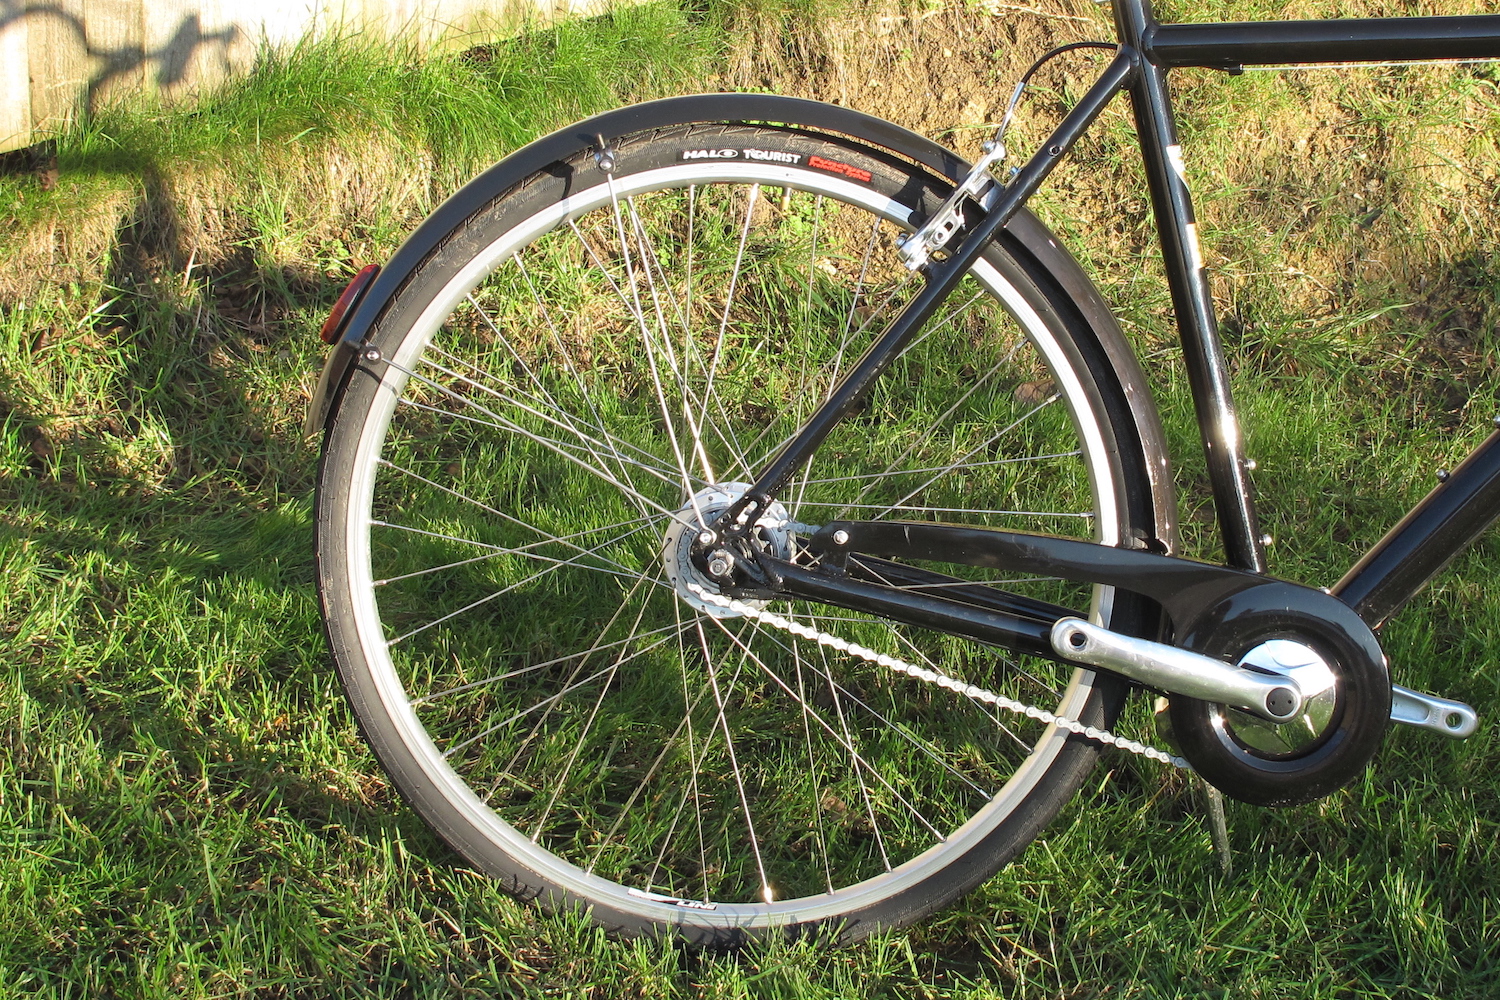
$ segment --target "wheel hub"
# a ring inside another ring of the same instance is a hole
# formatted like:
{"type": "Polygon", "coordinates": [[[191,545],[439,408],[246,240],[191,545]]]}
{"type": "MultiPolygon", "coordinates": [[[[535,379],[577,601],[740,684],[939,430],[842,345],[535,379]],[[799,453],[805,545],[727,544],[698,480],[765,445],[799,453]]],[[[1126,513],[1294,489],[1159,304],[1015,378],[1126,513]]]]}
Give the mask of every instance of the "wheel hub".
{"type": "MultiPolygon", "coordinates": [[[[733,571],[732,555],[723,549],[711,553],[701,568],[692,556],[700,535],[746,493],[752,489],[751,484],[732,482],[708,486],[700,490],[672,516],[672,521],[664,534],[661,554],[667,577],[682,600],[700,612],[716,618],[740,617],[741,613],[707,601],[697,591],[725,595],[725,580],[733,571]]],[[[793,536],[787,511],[781,503],[773,501],[767,505],[755,524],[751,538],[763,552],[780,559],[789,559],[793,536]]],[[[768,601],[746,600],[745,604],[758,609],[767,606],[768,601]]]]}

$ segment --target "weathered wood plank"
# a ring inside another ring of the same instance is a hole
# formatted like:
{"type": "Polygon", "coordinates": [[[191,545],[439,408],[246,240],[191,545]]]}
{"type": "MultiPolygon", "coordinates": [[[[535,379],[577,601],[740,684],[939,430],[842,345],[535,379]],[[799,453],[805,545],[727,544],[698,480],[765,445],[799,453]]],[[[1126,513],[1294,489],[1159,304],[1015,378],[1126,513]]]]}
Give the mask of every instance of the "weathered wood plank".
{"type": "Polygon", "coordinates": [[[76,114],[91,77],[92,62],[86,44],[84,24],[84,0],[50,0],[44,7],[35,3],[25,18],[30,76],[30,127],[44,132],[64,125],[76,114]]]}
{"type": "Polygon", "coordinates": [[[0,0],[0,151],[24,147],[64,124],[83,109],[148,93],[170,100],[187,98],[233,73],[249,69],[261,45],[281,46],[337,31],[364,31],[379,37],[401,35],[429,45],[479,29],[493,32],[506,25],[541,21],[599,11],[607,0],[0,0]]]}
{"type": "Polygon", "coordinates": [[[11,0],[5,0],[0,15],[0,150],[20,147],[31,131],[32,118],[28,54],[29,40],[29,24],[23,16],[11,16],[11,0]]]}

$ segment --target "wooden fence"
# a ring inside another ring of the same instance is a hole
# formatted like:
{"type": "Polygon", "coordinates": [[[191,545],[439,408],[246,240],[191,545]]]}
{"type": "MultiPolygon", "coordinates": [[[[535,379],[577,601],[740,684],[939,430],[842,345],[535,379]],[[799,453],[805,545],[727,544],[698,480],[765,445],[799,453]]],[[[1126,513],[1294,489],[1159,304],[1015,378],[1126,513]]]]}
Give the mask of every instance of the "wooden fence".
{"type": "Polygon", "coordinates": [[[283,45],[331,31],[356,30],[382,36],[398,33],[429,42],[479,29],[575,15],[598,7],[597,0],[0,0],[0,152],[30,145],[84,109],[117,97],[145,93],[176,101],[249,66],[262,45],[283,45]]]}

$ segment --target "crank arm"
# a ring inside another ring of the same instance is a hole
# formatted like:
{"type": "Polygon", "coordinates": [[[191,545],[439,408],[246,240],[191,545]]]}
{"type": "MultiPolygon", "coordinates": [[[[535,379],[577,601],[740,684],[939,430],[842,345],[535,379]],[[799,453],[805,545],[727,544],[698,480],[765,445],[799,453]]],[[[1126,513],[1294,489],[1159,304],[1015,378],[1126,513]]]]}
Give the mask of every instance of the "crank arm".
{"type": "Polygon", "coordinates": [[[1392,721],[1432,731],[1454,739],[1466,738],[1476,731],[1478,723],[1477,714],[1473,708],[1461,702],[1441,698],[1393,685],[1393,698],[1390,716],[1392,721]]]}
{"type": "Polygon", "coordinates": [[[1240,667],[1186,649],[1118,634],[1088,623],[1069,610],[1026,600],[1011,600],[997,590],[995,600],[981,602],[974,594],[961,601],[936,595],[943,576],[915,570],[915,585],[931,588],[925,593],[852,578],[776,559],[767,559],[781,585],[780,597],[802,598],[942,631],[1072,665],[1106,670],[1169,693],[1232,705],[1277,722],[1293,718],[1302,707],[1303,695],[1294,680],[1240,667]]]}
{"type": "Polygon", "coordinates": [[[1292,678],[1237,666],[1185,649],[1113,632],[1077,618],[1057,621],[1050,634],[1055,651],[1069,660],[1099,667],[1166,692],[1241,708],[1275,722],[1289,721],[1301,711],[1304,699],[1301,690],[1292,678]]]}

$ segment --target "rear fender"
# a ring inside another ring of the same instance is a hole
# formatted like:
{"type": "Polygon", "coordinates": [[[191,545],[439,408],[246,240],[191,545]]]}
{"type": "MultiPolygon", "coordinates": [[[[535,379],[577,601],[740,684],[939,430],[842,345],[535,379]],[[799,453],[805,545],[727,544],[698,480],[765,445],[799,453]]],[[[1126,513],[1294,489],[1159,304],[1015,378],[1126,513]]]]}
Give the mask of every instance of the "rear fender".
{"type": "MultiPolygon", "coordinates": [[[[844,107],[804,99],[754,94],[706,94],[663,99],[615,110],[569,126],[529,144],[485,171],[446,200],[405,240],[358,301],[328,359],[312,400],[305,428],[310,435],[325,430],[372,327],[415,270],[474,213],[538,171],[605,140],[645,130],[708,122],[771,122],[848,135],[879,146],[956,181],[965,176],[970,165],[958,155],[910,130],[844,107]]],[[[1023,208],[1005,228],[1011,250],[1027,253],[1050,274],[1107,351],[1125,387],[1134,427],[1114,429],[1136,435],[1146,456],[1152,487],[1156,539],[1167,552],[1176,549],[1176,514],[1171,472],[1163,432],[1142,370],[1106,304],[1071,255],[1034,216],[1023,208]]]]}

